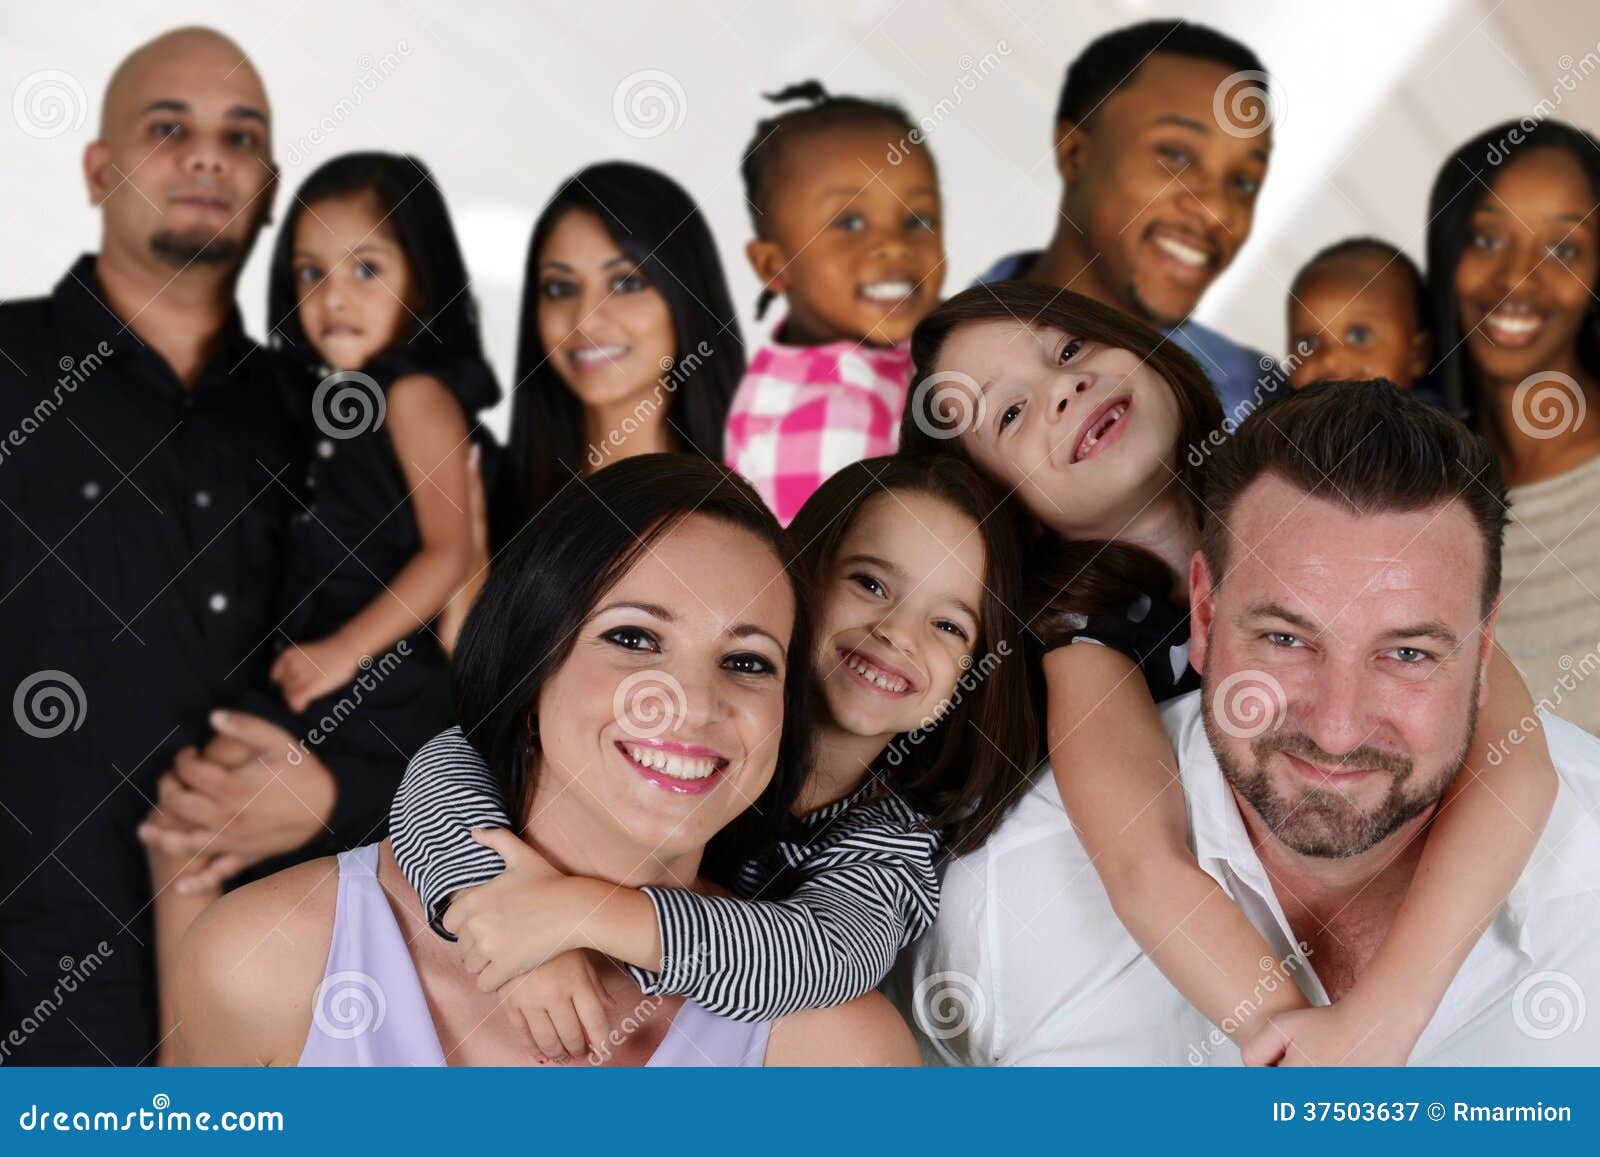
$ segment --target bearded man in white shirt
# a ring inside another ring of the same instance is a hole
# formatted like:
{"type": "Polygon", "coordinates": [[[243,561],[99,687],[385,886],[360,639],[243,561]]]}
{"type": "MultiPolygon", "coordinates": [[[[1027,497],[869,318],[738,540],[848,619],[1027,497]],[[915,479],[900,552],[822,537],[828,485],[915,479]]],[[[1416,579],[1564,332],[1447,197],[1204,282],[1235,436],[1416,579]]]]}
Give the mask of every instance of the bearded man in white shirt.
{"type": "MultiPolygon", "coordinates": [[[[1245,995],[1229,1024],[1214,1027],[1171,985],[1123,927],[1063,809],[1048,765],[985,847],[948,865],[938,923],[903,956],[891,985],[933,1062],[975,1064],[1240,1064],[1239,1029],[1277,984],[1296,984],[1314,1006],[1344,998],[1382,944],[1408,891],[1440,801],[1461,767],[1484,696],[1498,594],[1505,488],[1488,446],[1461,425],[1383,383],[1319,384],[1251,417],[1216,453],[1207,478],[1208,533],[1190,568],[1191,656],[1204,688],[1162,705],[1162,718],[1177,754],[1192,851],[1275,951],[1262,962],[1265,991],[1245,995]]],[[[1587,1016],[1587,997],[1600,994],[1600,741],[1543,711],[1527,730],[1546,741],[1562,785],[1531,861],[1417,1034],[1410,1064],[1600,1064],[1600,1012],[1587,1016]]],[[[1501,755],[1530,736],[1513,733],[1499,744],[1501,755]]]]}

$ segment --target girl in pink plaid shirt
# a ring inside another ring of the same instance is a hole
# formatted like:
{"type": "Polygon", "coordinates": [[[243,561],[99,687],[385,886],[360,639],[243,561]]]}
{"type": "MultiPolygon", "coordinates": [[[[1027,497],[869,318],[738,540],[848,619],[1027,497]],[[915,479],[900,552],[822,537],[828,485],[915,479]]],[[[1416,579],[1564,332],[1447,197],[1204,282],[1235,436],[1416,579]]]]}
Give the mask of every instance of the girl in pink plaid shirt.
{"type": "Polygon", "coordinates": [[[894,452],[912,368],[906,342],[917,321],[936,304],[945,272],[937,175],[931,155],[904,111],[889,103],[829,95],[813,80],[771,95],[772,101],[805,100],[811,103],[760,122],[741,167],[757,236],[746,247],[750,262],[765,286],[756,315],[781,294],[789,307],[770,344],[755,354],[732,402],[725,441],[725,462],[748,479],[786,526],[823,480],[850,462],[894,452]]]}

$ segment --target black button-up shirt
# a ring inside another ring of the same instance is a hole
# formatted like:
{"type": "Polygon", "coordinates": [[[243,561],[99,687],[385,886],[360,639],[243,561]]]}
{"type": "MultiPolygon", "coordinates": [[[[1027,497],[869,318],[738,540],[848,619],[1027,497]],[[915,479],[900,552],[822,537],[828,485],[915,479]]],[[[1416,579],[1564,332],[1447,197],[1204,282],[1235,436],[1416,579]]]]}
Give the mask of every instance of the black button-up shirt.
{"type": "Polygon", "coordinates": [[[262,684],[276,619],[281,533],[290,507],[292,445],[281,362],[246,336],[235,311],[200,376],[190,387],[103,302],[91,256],[84,256],[46,298],[0,305],[0,701],[0,825],[0,1063],[140,1063],[156,1046],[148,868],[134,829],[152,805],[154,784],[181,745],[206,741],[208,710],[237,703],[246,687],[262,684]]]}

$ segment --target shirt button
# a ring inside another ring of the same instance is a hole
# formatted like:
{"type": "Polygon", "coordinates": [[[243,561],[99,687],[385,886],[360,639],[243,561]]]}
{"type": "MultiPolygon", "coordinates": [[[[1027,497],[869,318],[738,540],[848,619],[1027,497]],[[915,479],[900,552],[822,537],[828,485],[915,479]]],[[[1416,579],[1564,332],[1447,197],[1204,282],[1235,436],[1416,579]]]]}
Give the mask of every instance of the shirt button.
{"type": "Polygon", "coordinates": [[[81,493],[86,501],[94,501],[100,496],[101,490],[100,485],[96,482],[92,480],[84,482],[81,493]]]}
{"type": "Polygon", "coordinates": [[[317,442],[317,452],[319,456],[325,459],[333,457],[335,447],[332,440],[325,438],[317,442]]]}
{"type": "Polygon", "coordinates": [[[226,610],[228,604],[228,600],[225,594],[221,592],[211,594],[208,604],[213,612],[220,613],[226,610]]]}
{"type": "Polygon", "coordinates": [[[211,501],[211,497],[208,491],[200,490],[195,493],[194,500],[196,506],[202,508],[210,507],[211,501]]]}

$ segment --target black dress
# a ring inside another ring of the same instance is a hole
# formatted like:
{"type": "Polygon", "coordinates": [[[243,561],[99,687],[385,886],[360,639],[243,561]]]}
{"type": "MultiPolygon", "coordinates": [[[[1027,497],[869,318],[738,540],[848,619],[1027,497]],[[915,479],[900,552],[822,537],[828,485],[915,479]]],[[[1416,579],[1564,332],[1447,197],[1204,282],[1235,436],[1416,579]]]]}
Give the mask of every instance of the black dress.
{"type": "Polygon", "coordinates": [[[1093,614],[1076,616],[1082,623],[1068,636],[1071,643],[1097,643],[1121,652],[1137,665],[1155,702],[1159,704],[1199,688],[1201,679],[1189,662],[1189,616],[1187,610],[1174,604],[1164,597],[1140,594],[1122,614],[1093,614]]]}
{"type": "MultiPolygon", "coordinates": [[[[478,421],[478,413],[496,403],[501,392],[490,368],[480,360],[425,364],[411,354],[390,350],[369,361],[360,373],[333,382],[309,376],[296,409],[305,450],[298,505],[289,520],[277,650],[331,636],[374,601],[413,558],[422,544],[405,475],[386,425],[387,395],[394,382],[411,373],[430,373],[457,398],[481,455],[487,486],[497,447],[478,421]]],[[[330,825],[339,850],[383,837],[391,800],[410,758],[426,741],[455,723],[449,688],[448,660],[430,626],[419,628],[371,659],[349,685],[317,698],[300,714],[291,713],[274,686],[248,696],[241,709],[271,718],[299,737],[330,767],[360,767],[360,776],[341,775],[339,796],[330,825]]],[[[263,864],[257,876],[331,849],[324,839],[293,855],[263,864]]]]}

